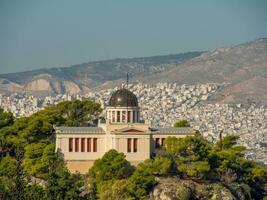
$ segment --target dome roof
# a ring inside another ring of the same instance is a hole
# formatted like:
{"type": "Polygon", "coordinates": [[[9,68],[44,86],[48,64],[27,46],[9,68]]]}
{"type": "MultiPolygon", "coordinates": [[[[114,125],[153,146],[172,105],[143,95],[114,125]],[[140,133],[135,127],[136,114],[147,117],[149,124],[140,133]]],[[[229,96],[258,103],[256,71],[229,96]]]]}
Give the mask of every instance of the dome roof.
{"type": "Polygon", "coordinates": [[[122,89],[120,89],[113,93],[109,101],[109,106],[114,107],[138,107],[138,103],[137,98],[134,93],[124,88],[122,89]]]}

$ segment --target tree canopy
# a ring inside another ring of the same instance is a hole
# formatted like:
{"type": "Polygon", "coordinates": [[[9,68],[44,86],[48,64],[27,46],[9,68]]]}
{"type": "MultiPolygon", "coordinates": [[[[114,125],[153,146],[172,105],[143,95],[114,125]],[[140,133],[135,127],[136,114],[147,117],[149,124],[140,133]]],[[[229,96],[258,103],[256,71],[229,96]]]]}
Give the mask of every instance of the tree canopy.
{"type": "Polygon", "coordinates": [[[89,126],[90,122],[96,119],[102,110],[100,104],[87,100],[81,101],[77,100],[59,103],[58,105],[51,106],[28,117],[23,117],[16,120],[10,112],[5,112],[0,108],[0,195],[0,199],[29,199],[36,192],[38,192],[36,199],[80,199],[81,188],[84,184],[82,183],[84,179],[79,175],[69,173],[61,160],[60,155],[55,154],[55,147],[54,143],[55,133],[53,126],[89,126]],[[31,184],[31,176],[49,182],[45,189],[35,184],[31,184]],[[54,192],[56,198],[50,195],[54,192]]]}
{"type": "Polygon", "coordinates": [[[178,121],[174,124],[174,127],[178,127],[176,128],[183,127],[190,127],[190,126],[189,122],[185,119],[178,121]]]}

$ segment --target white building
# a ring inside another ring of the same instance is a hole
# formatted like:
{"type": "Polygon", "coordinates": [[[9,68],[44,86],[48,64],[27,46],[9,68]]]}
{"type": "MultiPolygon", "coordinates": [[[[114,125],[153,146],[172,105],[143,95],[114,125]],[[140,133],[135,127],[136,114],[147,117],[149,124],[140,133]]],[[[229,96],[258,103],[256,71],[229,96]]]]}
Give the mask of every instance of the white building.
{"type": "Polygon", "coordinates": [[[194,130],[190,128],[176,128],[172,127],[162,128],[155,128],[149,127],[148,123],[144,122],[140,120],[140,108],[138,105],[137,97],[133,93],[126,89],[120,89],[113,93],[109,101],[109,105],[106,109],[106,117],[104,121],[99,120],[98,127],[56,127],[56,149],[62,153],[67,166],[71,172],[77,171],[82,173],[86,173],[96,159],[101,158],[105,153],[111,149],[114,149],[125,154],[128,161],[135,165],[154,155],[156,149],[163,145],[165,139],[170,136],[181,137],[194,134],[194,130]]]}

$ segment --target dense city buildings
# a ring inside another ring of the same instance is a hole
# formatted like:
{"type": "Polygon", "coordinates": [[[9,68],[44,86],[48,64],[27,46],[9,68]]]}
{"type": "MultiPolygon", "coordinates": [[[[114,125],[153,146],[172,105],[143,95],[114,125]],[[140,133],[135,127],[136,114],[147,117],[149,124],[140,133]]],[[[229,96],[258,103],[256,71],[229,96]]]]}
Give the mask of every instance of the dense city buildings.
{"type": "MultiPolygon", "coordinates": [[[[159,83],[155,85],[140,84],[129,85],[129,89],[136,94],[141,108],[140,112],[141,120],[147,120],[151,127],[157,127],[172,126],[177,121],[181,119],[187,119],[193,128],[200,131],[206,138],[212,141],[218,140],[220,131],[223,135],[228,134],[236,134],[240,136],[239,143],[245,145],[248,149],[246,153],[247,157],[258,160],[256,161],[267,163],[267,108],[262,106],[257,106],[252,104],[246,107],[240,104],[233,105],[212,103],[209,100],[216,91],[220,89],[220,85],[216,84],[180,85],[175,84],[159,83]]],[[[105,108],[108,104],[109,98],[112,93],[120,87],[102,90],[95,92],[90,92],[86,94],[81,94],[73,95],[65,94],[40,98],[28,95],[14,94],[8,95],[0,94],[0,106],[7,110],[11,111],[16,117],[28,116],[46,106],[56,104],[63,101],[75,99],[90,99],[99,102],[105,108]]]]}

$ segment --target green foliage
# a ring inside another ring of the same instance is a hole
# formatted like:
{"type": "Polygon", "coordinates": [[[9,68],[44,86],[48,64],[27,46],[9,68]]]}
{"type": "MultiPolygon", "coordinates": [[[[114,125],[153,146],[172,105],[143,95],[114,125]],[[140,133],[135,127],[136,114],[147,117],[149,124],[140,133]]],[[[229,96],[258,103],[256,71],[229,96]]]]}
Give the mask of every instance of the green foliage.
{"type": "Polygon", "coordinates": [[[24,171],[30,175],[41,178],[45,178],[46,179],[48,175],[48,171],[50,164],[56,160],[55,149],[55,148],[54,144],[50,144],[48,145],[44,143],[36,143],[38,144],[33,144],[25,146],[25,156],[23,165],[24,167],[24,171]]]}
{"type": "Polygon", "coordinates": [[[155,157],[155,159],[148,159],[138,165],[138,168],[148,172],[154,175],[166,175],[170,173],[171,172],[172,162],[169,158],[163,157],[155,157]]]}
{"type": "Polygon", "coordinates": [[[4,111],[1,107],[0,110],[0,129],[4,127],[12,125],[14,122],[14,117],[12,113],[10,112],[4,112],[4,111]]]}
{"type": "Polygon", "coordinates": [[[2,159],[1,158],[0,167],[0,176],[6,176],[10,178],[15,174],[17,162],[15,159],[10,157],[11,156],[7,156],[2,159]]]}
{"type": "Polygon", "coordinates": [[[205,160],[209,154],[211,147],[210,143],[201,137],[192,136],[188,136],[184,138],[182,138],[168,137],[165,142],[165,147],[167,152],[180,161],[197,161],[203,159],[205,160]]]}
{"type": "Polygon", "coordinates": [[[22,146],[33,143],[37,143],[41,141],[48,143],[51,143],[54,135],[53,125],[77,126],[84,125],[88,125],[88,121],[95,119],[100,114],[102,110],[100,104],[87,100],[82,101],[77,100],[73,101],[69,101],[63,102],[53,106],[49,107],[30,116],[18,119],[12,124],[1,129],[0,134],[0,143],[4,148],[4,152],[11,154],[18,145],[22,145],[22,146]]]}
{"type": "Polygon", "coordinates": [[[4,112],[0,108],[0,198],[7,199],[54,199],[54,196],[44,195],[54,193],[58,199],[77,199],[81,191],[83,178],[79,175],[71,175],[64,166],[60,156],[55,153],[54,138],[54,130],[53,125],[61,126],[88,125],[88,121],[95,120],[102,110],[99,104],[88,100],[82,101],[77,100],[75,101],[65,102],[49,107],[30,116],[17,119],[15,121],[11,113],[4,112]],[[49,179],[48,189],[36,185],[32,185],[29,181],[29,176],[34,176],[45,180],[49,179]]]}
{"type": "MultiPolygon", "coordinates": [[[[237,190],[238,195],[244,194],[248,200],[252,197],[262,200],[267,180],[267,166],[259,166],[253,161],[244,158],[244,146],[237,146],[237,136],[228,135],[215,144],[208,142],[199,134],[182,138],[170,137],[166,139],[161,155],[141,163],[134,169],[126,159],[124,154],[111,150],[100,159],[96,160],[88,175],[90,192],[86,198],[93,199],[97,198],[110,200],[129,199],[145,199],[156,183],[155,176],[179,176],[194,179],[209,179],[213,181],[221,181],[237,190]]],[[[60,153],[55,153],[55,147],[53,143],[54,133],[53,125],[77,126],[86,125],[97,117],[101,111],[100,105],[89,101],[72,101],[58,104],[36,113],[31,116],[14,120],[13,116],[0,109],[0,199],[82,199],[81,194],[85,185],[84,178],[79,174],[70,174],[65,167],[60,153]],[[47,181],[47,186],[34,185],[29,181],[31,176],[37,177],[47,181]]],[[[177,193],[177,199],[191,199],[191,192],[186,188],[178,188],[177,193]]],[[[188,121],[184,120],[176,124],[176,127],[189,126],[188,121]]]]}
{"type": "Polygon", "coordinates": [[[95,179],[96,183],[97,182],[112,180],[116,180],[124,178],[127,178],[132,172],[132,168],[129,162],[125,159],[125,155],[123,153],[119,153],[115,150],[111,150],[104,154],[102,158],[95,161],[93,166],[89,171],[89,176],[95,179]]]}
{"type": "Polygon", "coordinates": [[[208,162],[206,161],[197,161],[199,162],[195,162],[189,163],[191,162],[186,163],[182,163],[179,165],[178,166],[178,170],[183,173],[190,177],[194,177],[197,178],[202,179],[207,177],[208,173],[210,170],[210,166],[208,162]]]}
{"type": "Polygon", "coordinates": [[[236,145],[237,143],[237,139],[238,141],[239,137],[234,135],[226,135],[223,139],[222,137],[222,141],[218,141],[215,145],[214,148],[218,150],[223,149],[227,149],[232,147],[236,145]]]}
{"type": "Polygon", "coordinates": [[[50,173],[49,174],[48,180],[47,193],[48,199],[58,200],[67,199],[81,199],[80,195],[82,191],[82,188],[84,184],[84,180],[82,176],[79,174],[70,174],[65,168],[61,168],[59,169],[52,169],[50,173]]]}
{"type": "MultiPolygon", "coordinates": [[[[148,193],[153,187],[156,182],[151,170],[149,160],[144,164],[139,164],[137,168],[132,174],[133,168],[126,159],[125,161],[125,155],[114,150],[109,150],[102,158],[95,161],[93,167],[89,171],[89,183],[91,187],[96,187],[96,190],[100,199],[108,199],[113,200],[121,198],[124,199],[140,199],[145,198],[148,193]]],[[[161,163],[163,166],[163,159],[159,159],[156,163],[161,163]]],[[[168,167],[164,167],[164,169],[160,169],[159,172],[163,172],[168,167]]]]}
{"type": "Polygon", "coordinates": [[[72,101],[66,101],[59,104],[55,107],[54,106],[47,109],[47,112],[55,115],[59,118],[58,122],[67,126],[79,126],[87,124],[88,122],[97,118],[102,111],[100,104],[87,100],[79,101],[81,100],[76,100],[72,101]]]}
{"type": "Polygon", "coordinates": [[[176,191],[176,196],[175,200],[190,200],[191,196],[192,198],[192,193],[190,188],[183,186],[181,187],[179,187],[176,191]]]}
{"type": "Polygon", "coordinates": [[[155,178],[151,173],[146,170],[139,169],[139,167],[137,167],[137,170],[130,176],[128,180],[129,182],[129,189],[130,193],[134,199],[143,199],[147,196],[148,192],[152,190],[153,187],[156,183],[155,178]]]}
{"type": "Polygon", "coordinates": [[[46,190],[43,187],[36,184],[32,184],[34,185],[27,185],[25,189],[24,190],[24,195],[23,193],[24,199],[39,200],[46,200],[48,199],[46,190]]]}
{"type": "Polygon", "coordinates": [[[182,120],[181,120],[175,123],[174,126],[175,127],[179,128],[180,127],[190,127],[190,125],[188,121],[184,119],[182,120]]]}

